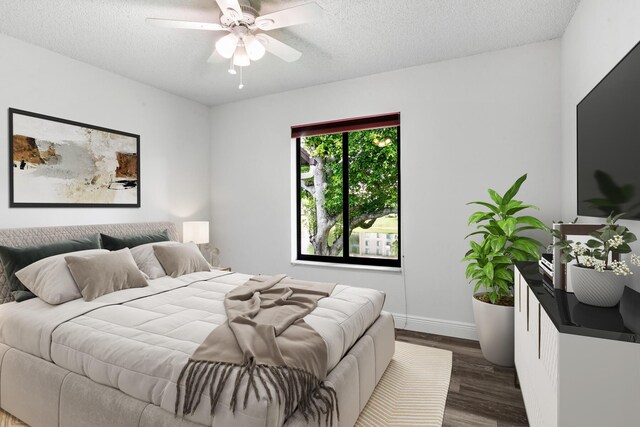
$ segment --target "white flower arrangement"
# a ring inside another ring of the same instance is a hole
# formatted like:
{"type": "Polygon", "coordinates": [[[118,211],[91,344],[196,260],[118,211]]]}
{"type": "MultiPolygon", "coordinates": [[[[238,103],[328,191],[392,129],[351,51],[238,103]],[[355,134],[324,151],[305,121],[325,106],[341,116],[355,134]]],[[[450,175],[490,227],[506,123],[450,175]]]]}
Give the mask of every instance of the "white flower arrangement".
{"type": "MultiPolygon", "coordinates": [[[[557,230],[552,230],[552,235],[559,240],[554,244],[562,248],[561,262],[566,263],[576,259],[578,266],[593,269],[600,272],[608,270],[617,275],[629,276],[633,274],[625,260],[609,260],[611,254],[630,254],[631,250],[629,244],[637,240],[635,235],[629,231],[627,227],[615,224],[623,214],[614,217],[610,215],[607,221],[607,225],[591,234],[591,239],[585,244],[568,240],[557,230]]],[[[640,266],[640,256],[631,253],[630,262],[636,266],[640,266]]]]}

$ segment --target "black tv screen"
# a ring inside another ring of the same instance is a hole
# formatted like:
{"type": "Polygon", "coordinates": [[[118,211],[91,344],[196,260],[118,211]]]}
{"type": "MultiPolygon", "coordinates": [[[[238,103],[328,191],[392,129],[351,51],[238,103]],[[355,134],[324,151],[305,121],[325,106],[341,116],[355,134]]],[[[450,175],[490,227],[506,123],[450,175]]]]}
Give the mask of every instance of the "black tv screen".
{"type": "Polygon", "coordinates": [[[616,214],[626,212],[625,219],[640,219],[640,42],[623,58],[577,106],[577,203],[578,215],[598,217],[607,217],[612,211],[616,214]]]}

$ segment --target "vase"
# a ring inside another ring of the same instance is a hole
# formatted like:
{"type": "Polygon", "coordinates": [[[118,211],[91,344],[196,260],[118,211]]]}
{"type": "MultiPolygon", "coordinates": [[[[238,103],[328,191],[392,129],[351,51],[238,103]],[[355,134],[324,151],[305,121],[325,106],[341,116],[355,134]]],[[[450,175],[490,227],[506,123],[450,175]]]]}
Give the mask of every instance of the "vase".
{"type": "Polygon", "coordinates": [[[514,367],[514,306],[503,306],[490,304],[479,300],[475,297],[482,294],[476,294],[472,297],[474,317],[480,345],[483,356],[490,362],[500,366],[509,367],[514,367]]]}
{"type": "Polygon", "coordinates": [[[573,264],[571,266],[572,284],[574,293],[578,301],[582,303],[600,307],[613,307],[619,302],[623,294],[625,286],[629,281],[628,276],[621,275],[617,275],[611,270],[607,270],[600,272],[590,268],[583,267],[573,264]]]}

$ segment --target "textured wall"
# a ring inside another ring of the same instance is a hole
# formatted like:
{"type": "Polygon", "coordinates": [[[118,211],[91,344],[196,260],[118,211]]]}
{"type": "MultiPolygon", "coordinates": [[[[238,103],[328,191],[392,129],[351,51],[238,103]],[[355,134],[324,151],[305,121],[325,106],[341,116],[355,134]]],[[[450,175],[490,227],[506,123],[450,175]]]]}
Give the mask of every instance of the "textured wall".
{"type": "Polygon", "coordinates": [[[467,218],[474,208],[464,205],[468,201],[487,197],[486,188],[491,187],[503,191],[521,174],[528,172],[529,178],[521,193],[523,199],[540,207],[539,216],[548,222],[560,216],[560,161],[558,153],[560,146],[560,42],[556,40],[283,93],[212,108],[212,221],[214,242],[221,250],[222,261],[241,271],[256,273],[285,272],[300,278],[312,278],[380,289],[387,293],[386,310],[404,314],[404,280],[406,284],[410,328],[470,337],[474,335],[471,299],[472,287],[467,284],[461,259],[466,251],[467,218]],[[289,129],[293,125],[390,112],[401,111],[402,205],[404,269],[402,273],[291,264],[292,148],[289,129]]]}

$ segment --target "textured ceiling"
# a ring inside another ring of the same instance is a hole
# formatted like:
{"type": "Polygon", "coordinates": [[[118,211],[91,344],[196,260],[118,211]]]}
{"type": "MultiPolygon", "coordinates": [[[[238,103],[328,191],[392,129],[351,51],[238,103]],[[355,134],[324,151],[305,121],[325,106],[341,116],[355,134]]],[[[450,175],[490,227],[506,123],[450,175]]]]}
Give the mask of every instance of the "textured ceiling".
{"type": "MultiPolygon", "coordinates": [[[[218,22],[219,12],[214,0],[1,0],[0,5],[0,32],[32,43],[73,58],[208,105],[215,105],[262,95],[454,58],[556,38],[562,35],[580,0],[315,0],[325,11],[323,20],[268,33],[300,51],[304,54],[296,63],[286,63],[269,54],[244,70],[245,89],[239,91],[237,77],[227,74],[227,61],[207,62],[217,38],[227,33],[159,28],[145,24],[146,17],[218,22]]],[[[263,14],[305,3],[310,0],[251,0],[252,5],[263,14]]]]}

